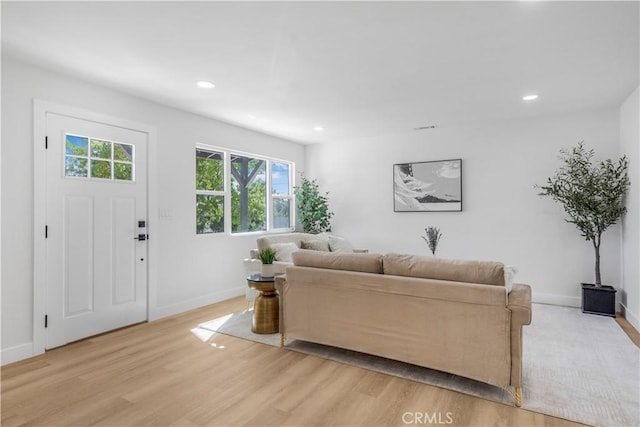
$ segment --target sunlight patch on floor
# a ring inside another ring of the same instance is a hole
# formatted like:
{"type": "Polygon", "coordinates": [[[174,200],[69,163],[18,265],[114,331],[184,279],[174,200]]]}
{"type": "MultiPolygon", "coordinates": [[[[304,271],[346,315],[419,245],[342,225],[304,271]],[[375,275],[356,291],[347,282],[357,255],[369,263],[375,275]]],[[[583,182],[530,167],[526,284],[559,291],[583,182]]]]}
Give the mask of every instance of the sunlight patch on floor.
{"type": "Polygon", "coordinates": [[[198,327],[191,329],[191,333],[203,342],[206,342],[210,340],[216,333],[212,331],[198,327]]]}
{"type": "MultiPolygon", "coordinates": [[[[222,327],[225,323],[231,319],[234,314],[233,313],[228,315],[203,323],[196,327],[191,329],[191,333],[203,342],[207,342],[212,339],[216,335],[215,331],[222,327]]],[[[224,349],[225,347],[212,342],[211,346],[218,349],[224,349]]]]}

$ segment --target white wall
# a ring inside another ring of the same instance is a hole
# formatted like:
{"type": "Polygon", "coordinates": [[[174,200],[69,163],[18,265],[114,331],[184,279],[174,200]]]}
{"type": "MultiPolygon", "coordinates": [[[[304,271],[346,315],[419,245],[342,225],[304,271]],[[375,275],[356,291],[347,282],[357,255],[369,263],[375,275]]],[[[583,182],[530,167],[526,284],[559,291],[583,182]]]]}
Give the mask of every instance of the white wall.
{"type": "Polygon", "coordinates": [[[622,221],[622,280],[621,301],[625,316],[636,329],[640,331],[640,199],[640,101],[639,96],[640,88],[637,88],[623,104],[620,109],[620,150],[622,154],[626,154],[629,159],[629,175],[631,183],[630,189],[627,199],[627,213],[622,221]]]}
{"type": "Polygon", "coordinates": [[[148,196],[157,201],[158,211],[148,213],[152,241],[157,245],[157,259],[150,259],[150,268],[155,268],[155,303],[149,308],[152,319],[211,303],[244,293],[245,284],[242,260],[255,245],[255,236],[195,235],[194,151],[196,142],[205,143],[293,161],[299,169],[304,169],[304,146],[177,110],[37,68],[3,56],[2,61],[2,267],[2,363],[30,356],[33,330],[33,160],[33,98],[85,109],[154,126],[157,137],[156,146],[149,149],[155,152],[157,176],[150,177],[157,192],[148,196]],[[159,219],[159,210],[172,211],[172,219],[159,219]]]}
{"type": "MultiPolygon", "coordinates": [[[[317,178],[322,190],[329,190],[330,204],[335,213],[332,231],[350,238],[356,246],[366,247],[375,252],[429,253],[425,242],[420,238],[426,226],[439,226],[443,234],[437,256],[467,259],[499,260],[518,267],[517,280],[531,284],[534,301],[580,306],[580,282],[594,282],[594,257],[592,245],[581,237],[574,226],[565,222],[562,207],[547,198],[539,198],[533,185],[543,183],[561,165],[558,156],[560,148],[570,147],[583,140],[603,158],[619,156],[618,110],[611,110],[524,121],[515,121],[469,127],[443,128],[418,132],[410,131],[403,135],[374,138],[347,145],[327,144],[307,147],[306,170],[310,177],[317,178]],[[392,164],[453,158],[463,158],[463,212],[393,213],[392,164]]],[[[603,282],[620,285],[620,228],[616,224],[604,234],[601,249],[603,282]]]]}

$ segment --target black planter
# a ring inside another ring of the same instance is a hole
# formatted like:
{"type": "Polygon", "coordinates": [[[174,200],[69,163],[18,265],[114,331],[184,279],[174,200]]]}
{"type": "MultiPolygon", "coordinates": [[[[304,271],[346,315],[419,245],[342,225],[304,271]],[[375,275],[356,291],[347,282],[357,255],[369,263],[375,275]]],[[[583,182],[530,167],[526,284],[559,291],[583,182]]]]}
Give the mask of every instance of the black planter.
{"type": "Polygon", "coordinates": [[[616,289],[611,286],[605,286],[597,287],[593,284],[582,283],[582,312],[585,313],[615,317],[615,299],[616,289]]]}

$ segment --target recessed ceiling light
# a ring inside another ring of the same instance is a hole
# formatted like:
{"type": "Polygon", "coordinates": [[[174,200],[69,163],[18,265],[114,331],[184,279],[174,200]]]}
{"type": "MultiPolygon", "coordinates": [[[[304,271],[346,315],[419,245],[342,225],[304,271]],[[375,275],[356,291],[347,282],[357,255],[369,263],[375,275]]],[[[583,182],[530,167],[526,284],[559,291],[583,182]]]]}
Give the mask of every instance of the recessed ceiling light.
{"type": "Polygon", "coordinates": [[[538,99],[538,95],[536,94],[530,94],[532,95],[527,95],[522,97],[522,100],[525,101],[532,101],[538,99]]]}
{"type": "Polygon", "coordinates": [[[212,82],[206,81],[199,81],[196,83],[198,87],[206,89],[210,89],[215,88],[215,86],[212,82]]]}
{"type": "Polygon", "coordinates": [[[313,127],[313,130],[316,131],[321,132],[319,131],[324,131],[324,127],[319,125],[313,127]]]}

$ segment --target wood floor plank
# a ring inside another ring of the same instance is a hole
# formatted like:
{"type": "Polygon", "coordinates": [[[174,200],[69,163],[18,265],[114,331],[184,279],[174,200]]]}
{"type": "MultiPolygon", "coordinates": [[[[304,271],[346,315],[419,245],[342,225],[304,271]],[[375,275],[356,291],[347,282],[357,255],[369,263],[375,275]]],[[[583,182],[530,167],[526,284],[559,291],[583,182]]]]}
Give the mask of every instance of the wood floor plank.
{"type": "Polygon", "coordinates": [[[637,347],[640,347],[640,334],[626,318],[621,313],[617,313],[615,319],[616,321],[637,347]]]}
{"type": "Polygon", "coordinates": [[[2,368],[2,403],[1,422],[2,426],[86,426],[208,426],[212,425],[247,426],[382,426],[421,425],[415,421],[447,421],[447,413],[451,414],[453,425],[561,426],[567,427],[579,424],[419,383],[304,354],[198,329],[200,323],[247,308],[243,297],[230,300],[149,323],[141,324],[93,337],[2,368]]]}

